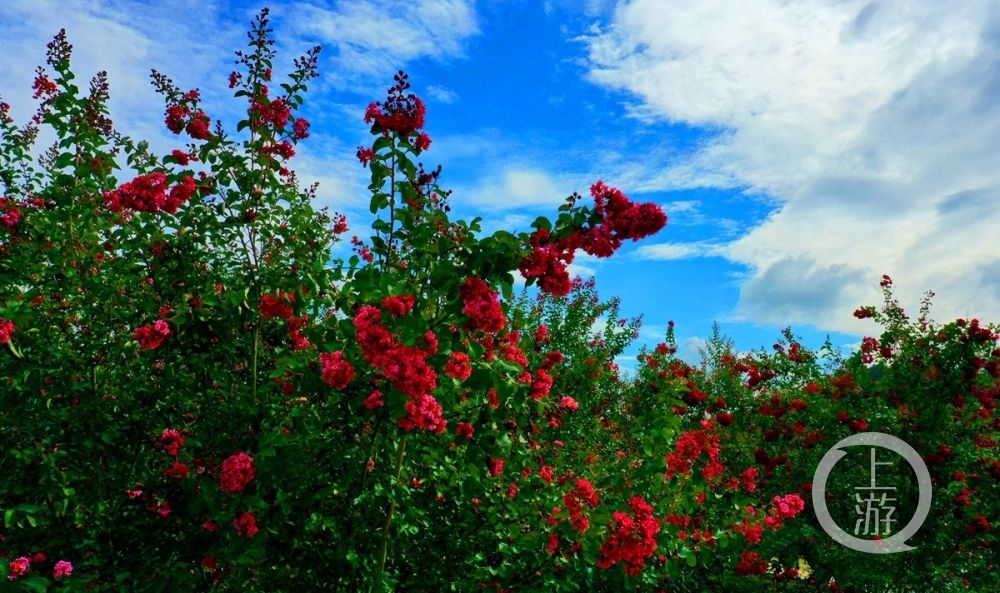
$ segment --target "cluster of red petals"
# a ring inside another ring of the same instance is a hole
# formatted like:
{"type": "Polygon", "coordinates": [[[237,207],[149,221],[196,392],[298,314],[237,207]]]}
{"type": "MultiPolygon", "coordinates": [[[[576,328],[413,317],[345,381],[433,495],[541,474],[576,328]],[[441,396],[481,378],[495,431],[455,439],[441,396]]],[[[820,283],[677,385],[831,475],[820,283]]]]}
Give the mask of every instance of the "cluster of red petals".
{"type": "Polygon", "coordinates": [[[0,196],[0,228],[6,228],[8,231],[13,232],[21,217],[20,205],[12,198],[4,196],[0,196]]]}
{"type": "Polygon", "coordinates": [[[255,101],[251,106],[251,121],[258,125],[264,125],[269,126],[278,131],[284,130],[290,119],[291,115],[291,111],[288,105],[284,100],[280,98],[267,102],[262,97],[261,100],[255,101]]]}
{"type": "Polygon", "coordinates": [[[446,431],[446,421],[443,417],[443,410],[439,403],[432,395],[425,393],[409,399],[405,405],[407,416],[399,420],[399,424],[404,430],[408,431],[418,428],[441,434],[446,431]]]}
{"type": "Polygon", "coordinates": [[[0,317],[0,345],[5,344],[10,341],[11,337],[15,332],[15,327],[12,321],[0,317]]]}
{"type": "Polygon", "coordinates": [[[644,568],[646,560],[654,555],[657,546],[656,535],[660,530],[661,523],[653,514],[653,508],[641,496],[633,496],[628,503],[633,515],[620,511],[612,512],[612,522],[609,528],[611,532],[609,537],[600,548],[601,555],[596,564],[599,568],[606,569],[620,562],[625,563],[625,572],[631,576],[637,576],[644,568]]]}
{"type": "Polygon", "coordinates": [[[576,249],[580,246],[581,235],[575,233],[561,240],[552,240],[550,232],[545,229],[538,229],[530,237],[532,252],[521,261],[519,268],[522,275],[526,278],[538,278],[541,290],[549,294],[557,296],[565,296],[571,291],[571,285],[567,266],[573,261],[576,249]]]}
{"type": "Polygon", "coordinates": [[[274,318],[289,319],[293,314],[293,304],[295,301],[295,294],[279,290],[276,295],[266,294],[262,296],[258,308],[260,313],[263,318],[274,318]]]}
{"type": "MultiPolygon", "coordinates": [[[[358,342],[366,361],[375,368],[398,389],[410,398],[406,405],[407,415],[398,422],[406,430],[421,428],[442,434],[446,428],[446,422],[442,416],[442,407],[430,393],[437,385],[437,373],[427,362],[427,357],[436,350],[436,340],[430,331],[429,350],[424,350],[399,343],[386,328],[381,325],[382,311],[367,304],[355,316],[354,323],[358,342]]],[[[397,306],[390,304],[387,309],[397,306]]],[[[404,305],[409,301],[403,300],[404,305]]],[[[408,308],[403,306],[400,310],[408,308]]]]}
{"type": "Polygon", "coordinates": [[[563,496],[563,501],[568,511],[573,528],[582,533],[589,528],[589,517],[583,514],[584,502],[591,508],[597,507],[600,502],[599,497],[594,488],[592,483],[583,478],[579,478],[574,488],[563,496]]]}
{"type": "MultiPolygon", "coordinates": [[[[408,136],[423,128],[425,123],[426,109],[422,100],[414,94],[405,92],[409,87],[406,74],[400,72],[394,77],[397,84],[390,88],[387,98],[384,102],[369,104],[364,117],[365,123],[373,123],[379,127],[384,134],[394,132],[401,136],[408,136]]],[[[429,146],[429,138],[421,142],[429,146]]]]}
{"type": "Polygon", "coordinates": [[[373,410],[378,408],[384,406],[384,400],[383,395],[379,390],[375,390],[364,400],[363,405],[367,410],[373,410]]]}
{"type": "Polygon", "coordinates": [[[414,309],[416,300],[414,296],[410,295],[400,295],[398,296],[391,296],[383,298],[381,302],[382,307],[395,316],[404,316],[414,309]]]}
{"type": "Polygon", "coordinates": [[[799,495],[794,493],[783,496],[775,496],[772,500],[772,505],[769,516],[765,518],[765,524],[770,528],[774,530],[780,529],[783,519],[792,519],[805,509],[805,502],[799,495]]]}
{"type": "Polygon", "coordinates": [[[163,431],[159,439],[159,443],[163,446],[165,452],[169,455],[175,457],[179,454],[180,447],[184,445],[185,439],[182,433],[181,433],[175,429],[168,428],[163,431]]]}
{"type": "Polygon", "coordinates": [[[481,330],[487,333],[496,333],[503,329],[506,319],[497,293],[491,290],[487,282],[475,277],[471,277],[466,280],[460,288],[460,293],[463,300],[463,313],[469,318],[468,327],[473,330],[481,330]]]}
{"type": "Polygon", "coordinates": [[[719,460],[719,438],[717,434],[710,433],[706,430],[695,430],[682,433],[675,444],[675,449],[666,455],[665,459],[667,468],[664,478],[669,480],[676,474],[688,475],[692,469],[693,463],[703,452],[710,459],[703,469],[703,476],[706,480],[710,480],[720,475],[724,469],[719,460]]]}
{"type": "Polygon", "coordinates": [[[542,291],[557,296],[565,296],[572,289],[567,266],[572,263],[577,248],[597,257],[609,257],[628,239],[635,241],[656,233],[666,225],[667,218],[661,207],[652,203],[637,204],[628,199],[621,191],[598,181],[590,189],[595,202],[594,212],[601,220],[591,227],[575,230],[563,238],[554,239],[547,229],[539,229],[531,235],[531,253],[521,261],[520,270],[524,278],[537,278],[542,291]]]}
{"type": "Polygon", "coordinates": [[[288,317],[286,324],[286,328],[294,350],[302,350],[307,348],[311,345],[308,339],[302,332],[302,329],[308,321],[308,315],[304,314],[298,317],[288,317]]]}
{"type": "Polygon", "coordinates": [[[162,319],[150,324],[144,325],[139,327],[134,330],[133,337],[142,349],[156,349],[172,334],[168,323],[162,319]]]}
{"type": "Polygon", "coordinates": [[[34,80],[32,87],[34,91],[33,99],[38,99],[46,96],[55,94],[58,90],[57,84],[43,74],[38,74],[34,80]]]}
{"type": "Polygon", "coordinates": [[[178,479],[186,479],[189,475],[189,468],[186,464],[179,462],[175,462],[163,471],[167,478],[178,479]]]}
{"type": "Polygon", "coordinates": [[[230,456],[221,464],[219,482],[221,491],[232,494],[242,492],[255,477],[255,469],[253,465],[253,459],[244,452],[240,452],[230,456]]]}
{"type": "Polygon", "coordinates": [[[15,580],[27,573],[31,565],[31,559],[25,556],[21,556],[10,562],[8,566],[8,580],[15,580]]]}
{"type": "Polygon", "coordinates": [[[342,390],[346,388],[350,381],[354,378],[355,372],[353,367],[348,360],[345,359],[342,351],[331,353],[324,353],[320,354],[320,362],[322,366],[321,374],[323,381],[332,387],[342,390]]]}
{"type": "Polygon", "coordinates": [[[474,435],[475,429],[473,425],[465,421],[461,421],[456,425],[455,432],[457,435],[462,436],[467,439],[471,439],[474,435]]]}
{"type": "Polygon", "coordinates": [[[133,211],[140,211],[153,213],[164,211],[171,214],[175,214],[181,205],[190,199],[198,188],[192,176],[185,176],[172,187],[168,187],[167,176],[159,172],[154,172],[147,175],[141,175],[130,181],[123,184],[114,190],[108,191],[103,194],[105,204],[112,212],[133,211]]]}
{"type": "Polygon", "coordinates": [[[742,533],[748,545],[756,545],[761,542],[763,531],[763,526],[760,524],[751,524],[749,521],[745,520],[740,524],[734,525],[734,532],[742,533]]]}
{"type": "Polygon", "coordinates": [[[455,352],[450,356],[449,360],[444,367],[444,372],[448,375],[460,381],[464,381],[470,377],[472,373],[471,359],[465,352],[455,352]]]}
{"type": "Polygon", "coordinates": [[[233,520],[232,524],[238,535],[245,538],[253,538],[259,531],[256,519],[254,515],[247,512],[243,512],[236,516],[233,520]]]}
{"type": "Polygon", "coordinates": [[[766,573],[768,569],[768,562],[762,559],[756,551],[743,551],[736,567],[736,572],[738,576],[761,575],[766,573]]]}
{"type": "Polygon", "coordinates": [[[548,396],[554,383],[553,377],[544,369],[538,369],[535,372],[531,381],[531,388],[529,394],[530,397],[538,401],[548,396]]]}
{"type": "Polygon", "coordinates": [[[177,134],[185,130],[193,139],[202,140],[212,139],[210,130],[211,120],[205,112],[200,110],[193,110],[184,105],[176,104],[167,107],[165,115],[165,124],[170,131],[177,134]]]}
{"type": "Polygon", "coordinates": [[[487,461],[487,467],[490,474],[494,477],[498,477],[502,472],[504,468],[505,464],[505,459],[501,458],[489,458],[487,461]]]}

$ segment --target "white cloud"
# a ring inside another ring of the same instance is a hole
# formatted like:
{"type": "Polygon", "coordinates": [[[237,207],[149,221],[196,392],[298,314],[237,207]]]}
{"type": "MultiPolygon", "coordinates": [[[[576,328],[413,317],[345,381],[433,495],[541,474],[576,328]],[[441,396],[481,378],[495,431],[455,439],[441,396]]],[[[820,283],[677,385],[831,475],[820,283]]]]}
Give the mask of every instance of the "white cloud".
{"type": "Polygon", "coordinates": [[[643,245],[636,250],[635,257],[644,260],[660,260],[664,261],[686,259],[697,257],[718,256],[723,254],[723,247],[712,243],[704,242],[683,243],[671,242],[643,245]]]}
{"type": "Polygon", "coordinates": [[[439,85],[430,85],[426,87],[426,92],[428,96],[444,104],[451,104],[458,100],[458,95],[453,91],[439,85]]]}
{"type": "Polygon", "coordinates": [[[386,2],[356,1],[335,2],[331,7],[321,4],[305,2],[292,4],[288,13],[295,15],[286,22],[297,34],[316,38],[318,42],[336,53],[333,64],[346,79],[341,83],[357,83],[366,79],[387,80],[401,65],[418,58],[442,59],[463,55],[463,41],[478,32],[477,18],[472,3],[465,0],[393,0],[386,2]]]}
{"type": "Polygon", "coordinates": [[[690,365],[699,366],[703,359],[703,354],[706,350],[708,344],[706,340],[697,336],[693,336],[684,340],[678,349],[677,357],[690,365]]]}
{"type": "Polygon", "coordinates": [[[498,174],[483,177],[492,180],[475,187],[457,189],[455,195],[465,203],[471,203],[485,210],[491,211],[543,207],[549,212],[563,203],[572,192],[572,188],[583,187],[583,179],[576,176],[557,176],[543,170],[535,168],[511,165],[498,174]]]}
{"type": "MultiPolygon", "coordinates": [[[[923,290],[935,289],[937,319],[966,314],[1000,319],[1000,288],[989,271],[1000,270],[1000,258],[989,240],[1000,226],[1000,168],[995,166],[1000,154],[1000,75],[994,67],[1000,54],[1000,5],[986,0],[902,5],[875,0],[733,1],[634,0],[618,4],[611,20],[588,38],[591,79],[598,84],[626,91],[636,99],[635,112],[668,121],[708,126],[720,132],[686,159],[675,160],[663,173],[647,175],[646,187],[737,187],[776,200],[776,210],[767,220],[718,252],[748,268],[736,317],[770,323],[810,323],[834,330],[861,331],[850,313],[856,305],[877,301],[877,279],[883,272],[894,275],[902,302],[914,309],[923,290]]],[[[698,254],[697,248],[669,244],[658,249],[668,256],[698,254]]]]}

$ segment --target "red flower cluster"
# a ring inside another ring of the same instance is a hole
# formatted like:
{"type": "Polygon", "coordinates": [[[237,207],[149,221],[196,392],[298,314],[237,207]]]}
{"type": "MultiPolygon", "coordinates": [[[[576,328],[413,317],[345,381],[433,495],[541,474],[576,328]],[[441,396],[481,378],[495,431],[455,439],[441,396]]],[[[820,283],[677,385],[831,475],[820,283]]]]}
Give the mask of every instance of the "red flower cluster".
{"type": "Polygon", "coordinates": [[[470,330],[481,330],[487,333],[496,333],[503,329],[506,319],[498,297],[497,293],[491,290],[488,284],[479,278],[471,277],[464,282],[460,289],[460,293],[464,303],[463,312],[469,319],[468,326],[470,330]]]}
{"type": "Polygon", "coordinates": [[[8,580],[15,580],[27,573],[27,572],[31,564],[31,559],[25,556],[21,556],[10,562],[8,567],[9,571],[7,576],[8,580]]]}
{"type": "Polygon", "coordinates": [[[634,516],[622,511],[612,512],[612,524],[608,527],[611,531],[610,537],[603,543],[600,549],[601,556],[596,563],[599,568],[606,569],[620,562],[624,562],[626,575],[636,576],[641,572],[647,559],[653,556],[657,547],[656,536],[660,529],[661,523],[653,514],[653,508],[641,496],[633,496],[628,503],[634,516]]]}
{"type": "Polygon", "coordinates": [[[581,246],[586,253],[599,257],[610,257],[621,245],[623,240],[630,239],[635,241],[656,233],[666,225],[667,219],[665,213],[658,205],[651,203],[637,204],[631,201],[619,190],[598,181],[589,189],[595,201],[595,212],[602,217],[602,222],[591,228],[581,246]]]}
{"type": "Polygon", "coordinates": [[[179,462],[175,462],[163,471],[167,478],[176,479],[186,479],[189,475],[189,468],[186,464],[179,462]]]}
{"type": "Polygon", "coordinates": [[[414,309],[416,300],[414,296],[410,295],[400,295],[398,296],[391,296],[383,298],[381,302],[382,307],[395,316],[404,316],[414,309]]]}
{"type": "Polygon", "coordinates": [[[548,396],[555,380],[547,373],[545,369],[538,369],[534,374],[531,384],[531,389],[529,395],[532,399],[539,401],[548,396]]]}
{"type": "MultiPolygon", "coordinates": [[[[261,125],[270,125],[274,130],[279,131],[284,130],[290,120],[291,112],[290,108],[284,100],[280,98],[265,103],[262,99],[254,102],[251,107],[251,122],[253,122],[255,129],[261,125]]],[[[262,94],[266,96],[266,87],[264,87],[262,94]]]]}
{"type": "MultiPolygon", "coordinates": [[[[412,93],[407,94],[406,90],[411,86],[408,81],[408,75],[401,71],[394,76],[396,84],[389,89],[386,101],[379,103],[372,103],[368,106],[364,118],[365,123],[375,123],[386,136],[390,132],[394,132],[401,136],[408,136],[424,127],[426,108],[421,99],[412,93]]],[[[429,138],[423,141],[417,140],[429,146],[429,138]]]]}
{"type": "Polygon", "coordinates": [[[105,192],[103,196],[105,204],[112,212],[133,211],[141,211],[153,213],[163,211],[174,215],[181,205],[192,197],[197,189],[197,185],[192,177],[188,176],[182,178],[179,183],[168,189],[167,176],[159,172],[154,172],[147,175],[141,175],[129,182],[124,183],[115,190],[105,192]]]}
{"type": "Polygon", "coordinates": [[[266,294],[262,296],[258,308],[260,313],[263,318],[276,318],[287,319],[293,315],[293,304],[295,301],[295,294],[279,290],[276,295],[266,294]]]}
{"type": "Polygon", "coordinates": [[[763,533],[763,526],[759,524],[752,524],[745,520],[740,524],[734,525],[733,530],[744,535],[745,540],[748,545],[756,545],[761,542],[763,533]]]}
{"type": "Polygon", "coordinates": [[[0,227],[5,228],[9,231],[13,232],[21,217],[20,205],[12,198],[4,196],[0,196],[0,227]]]}
{"type": "Polygon", "coordinates": [[[185,443],[185,436],[175,429],[168,428],[163,431],[159,440],[159,442],[163,447],[165,452],[169,455],[175,457],[179,454],[180,447],[185,443]]]}
{"type": "Polygon", "coordinates": [[[252,513],[244,512],[236,516],[233,520],[232,524],[238,535],[247,538],[253,538],[259,531],[255,517],[252,513]]]}
{"type": "Polygon", "coordinates": [[[286,328],[294,350],[302,350],[309,347],[310,343],[308,339],[302,332],[302,328],[308,321],[308,315],[304,314],[299,317],[288,317],[286,324],[286,328]]]}
{"type": "Polygon", "coordinates": [[[661,207],[652,203],[635,204],[620,191],[599,181],[591,187],[591,194],[595,201],[594,213],[600,217],[600,222],[593,226],[572,231],[564,237],[555,240],[547,229],[539,229],[530,236],[531,253],[522,260],[519,269],[525,278],[538,278],[541,290],[556,296],[565,296],[572,289],[567,266],[573,262],[576,249],[583,249],[586,253],[599,257],[610,257],[628,239],[635,241],[656,233],[666,225],[667,218],[661,207]]]}
{"type": "Polygon", "coordinates": [[[446,429],[446,422],[442,417],[442,407],[430,393],[437,385],[437,373],[425,360],[436,348],[436,344],[431,342],[429,351],[399,343],[381,323],[382,312],[368,304],[359,310],[354,319],[358,343],[366,360],[397,388],[411,398],[406,405],[408,416],[399,420],[399,424],[407,431],[418,427],[441,433],[446,429]]]}
{"type": "Polygon", "coordinates": [[[738,576],[759,575],[767,573],[768,563],[761,558],[756,551],[742,551],[740,560],[736,567],[736,572],[738,576]]]}
{"type": "Polygon", "coordinates": [[[378,390],[374,391],[364,400],[363,405],[367,410],[373,410],[378,408],[384,406],[383,394],[378,390]]]}
{"type": "Polygon", "coordinates": [[[675,450],[667,454],[665,460],[668,468],[663,479],[670,479],[676,474],[688,475],[692,468],[693,461],[704,452],[710,460],[703,469],[703,476],[707,480],[716,477],[722,473],[723,468],[719,460],[719,438],[717,434],[710,434],[705,430],[696,430],[682,433],[675,444],[675,450]]]}
{"type": "Polygon", "coordinates": [[[10,341],[11,336],[16,332],[15,327],[12,321],[7,320],[0,316],[0,345],[5,344],[10,341]]]}
{"type": "Polygon", "coordinates": [[[172,334],[168,323],[162,319],[150,324],[141,326],[135,329],[133,336],[142,349],[156,349],[172,334]]]}
{"type": "Polygon", "coordinates": [[[167,107],[165,115],[165,123],[167,128],[174,133],[178,134],[185,129],[193,139],[204,140],[211,139],[210,125],[212,120],[201,110],[193,110],[186,106],[179,104],[175,104],[167,107]]]}
{"type": "Polygon", "coordinates": [[[467,439],[471,439],[474,435],[475,429],[473,425],[465,421],[460,421],[457,425],[455,429],[455,433],[460,436],[462,436],[467,439]]]}
{"type": "Polygon", "coordinates": [[[342,390],[346,388],[355,375],[355,371],[349,361],[344,359],[343,351],[339,351],[334,353],[324,353],[320,354],[320,362],[322,366],[322,380],[332,387],[342,390]]]}
{"type": "Polygon", "coordinates": [[[242,492],[253,479],[255,475],[255,469],[253,465],[253,459],[242,451],[229,457],[223,461],[220,467],[220,473],[219,484],[222,491],[230,494],[242,492]]]}
{"type": "Polygon", "coordinates": [[[456,352],[451,355],[449,360],[444,367],[444,372],[448,375],[460,381],[465,381],[470,377],[472,372],[471,359],[465,352],[456,352]]]}
{"type": "Polygon", "coordinates": [[[407,416],[399,420],[399,424],[404,430],[409,431],[415,428],[420,428],[440,434],[446,431],[446,421],[442,416],[443,410],[439,403],[432,395],[424,393],[409,399],[405,405],[407,416]]]}
{"type": "Polygon", "coordinates": [[[499,476],[502,472],[505,465],[505,459],[501,458],[488,458],[487,462],[488,470],[491,476],[495,477],[499,476]]]}
{"type": "Polygon", "coordinates": [[[769,516],[765,518],[765,524],[773,530],[781,529],[782,524],[782,520],[793,518],[799,514],[805,507],[805,501],[797,494],[790,494],[783,496],[775,496],[772,500],[772,505],[769,516]]]}
{"type": "Polygon", "coordinates": [[[599,497],[594,488],[592,483],[583,478],[579,478],[574,488],[563,496],[563,501],[570,516],[571,524],[578,532],[582,533],[589,528],[589,517],[583,514],[583,504],[586,503],[590,508],[594,508],[598,506],[600,502],[599,497]]]}

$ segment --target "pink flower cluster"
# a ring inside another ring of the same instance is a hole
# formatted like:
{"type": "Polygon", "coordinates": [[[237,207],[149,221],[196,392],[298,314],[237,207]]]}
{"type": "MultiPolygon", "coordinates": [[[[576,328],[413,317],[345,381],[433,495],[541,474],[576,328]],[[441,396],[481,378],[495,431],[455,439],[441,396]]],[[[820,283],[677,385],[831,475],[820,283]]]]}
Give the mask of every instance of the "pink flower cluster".
{"type": "Polygon", "coordinates": [[[703,476],[707,481],[722,474],[723,468],[719,460],[719,438],[717,434],[711,434],[704,430],[695,430],[682,433],[675,444],[675,450],[667,454],[665,458],[667,469],[664,478],[669,479],[677,474],[688,475],[692,468],[694,461],[704,452],[710,460],[703,469],[703,476]]]}
{"type": "MultiPolygon", "coordinates": [[[[406,91],[410,86],[407,75],[401,71],[394,76],[396,84],[390,88],[386,101],[379,103],[372,103],[368,106],[364,118],[365,123],[374,123],[386,136],[390,132],[394,132],[400,136],[408,136],[424,127],[426,108],[421,99],[412,93],[407,94],[406,91]]],[[[419,142],[425,149],[430,143],[428,138],[419,142]]]]}
{"type": "Polygon", "coordinates": [[[790,494],[783,496],[775,496],[772,500],[772,504],[769,516],[765,518],[764,522],[770,529],[777,530],[781,528],[783,519],[791,519],[798,515],[805,507],[805,501],[797,494],[790,494]]]}
{"type": "MultiPolygon", "coordinates": [[[[420,428],[441,434],[446,430],[446,422],[442,415],[443,411],[438,401],[429,393],[437,387],[437,373],[427,362],[427,357],[436,350],[437,340],[429,331],[425,338],[429,345],[426,350],[402,344],[381,324],[382,312],[376,308],[368,305],[361,308],[356,315],[354,321],[358,343],[366,360],[398,389],[409,397],[406,406],[407,416],[398,421],[405,431],[420,428]]],[[[408,301],[403,301],[403,307],[399,307],[396,301],[386,307],[391,310],[408,310],[408,301]]]]}
{"type": "Polygon", "coordinates": [[[158,441],[168,455],[175,457],[179,454],[179,450],[183,445],[185,441],[184,435],[175,429],[169,428],[163,431],[158,441]]]}
{"type": "Polygon", "coordinates": [[[253,538],[259,531],[256,518],[253,514],[246,512],[242,512],[234,518],[232,524],[238,535],[245,538],[253,538]]]}
{"type": "Polygon", "coordinates": [[[470,377],[472,373],[471,359],[465,352],[455,352],[450,356],[449,360],[444,367],[444,371],[447,375],[460,381],[464,381],[470,377]]]}
{"type": "Polygon", "coordinates": [[[601,555],[596,564],[599,568],[607,569],[619,562],[625,563],[625,572],[631,576],[637,576],[644,568],[646,560],[654,555],[657,546],[656,535],[660,530],[661,523],[653,514],[653,508],[641,496],[633,496],[628,503],[633,515],[620,511],[612,512],[612,523],[609,527],[610,535],[600,548],[601,555]]]}
{"type": "Polygon", "coordinates": [[[667,219],[661,207],[652,203],[637,204],[628,199],[621,191],[598,181],[590,189],[595,202],[594,212],[602,219],[598,224],[584,229],[574,230],[564,237],[554,240],[550,231],[543,228],[536,230],[530,237],[531,253],[521,261],[520,272],[527,278],[538,278],[542,291],[557,296],[565,296],[572,289],[567,266],[573,262],[576,249],[583,249],[586,253],[599,257],[610,257],[627,239],[638,240],[656,233],[665,226],[667,219]]]}
{"type": "MultiPolygon", "coordinates": [[[[211,121],[207,114],[198,108],[194,110],[182,104],[174,104],[168,106],[165,113],[165,125],[171,132],[178,134],[185,129],[193,139],[204,140],[211,139],[210,125],[211,121]]],[[[185,101],[193,101],[198,99],[197,91],[190,91],[185,94],[185,101]]]]}
{"type": "Polygon", "coordinates": [[[599,505],[600,501],[599,497],[592,483],[583,478],[579,478],[574,488],[563,496],[563,501],[570,516],[571,525],[581,534],[589,528],[589,517],[583,514],[584,502],[591,508],[595,508],[599,505]]]}
{"type": "Polygon", "coordinates": [[[295,301],[295,294],[279,290],[276,295],[266,294],[262,296],[258,308],[260,313],[263,318],[276,318],[287,319],[293,315],[293,305],[295,301]]]}
{"type": "MultiPolygon", "coordinates": [[[[48,560],[47,556],[42,552],[37,552],[30,557],[26,556],[17,557],[8,564],[8,580],[13,581],[25,575],[30,570],[32,565],[38,566],[46,563],[48,560]]],[[[74,568],[71,562],[64,560],[58,560],[53,567],[52,574],[55,579],[62,579],[71,576],[74,568]]]]}
{"type": "Polygon", "coordinates": [[[15,332],[15,327],[12,321],[7,320],[0,316],[0,345],[5,344],[10,341],[11,337],[15,332]]]}
{"type": "Polygon", "coordinates": [[[133,334],[134,338],[141,348],[150,350],[158,348],[172,333],[168,323],[161,319],[152,324],[144,325],[136,328],[133,334]]]}
{"type": "Polygon", "coordinates": [[[219,482],[221,491],[231,494],[242,492],[255,477],[255,469],[253,465],[253,458],[242,452],[240,452],[232,455],[221,463],[219,482]]]}
{"type": "Polygon", "coordinates": [[[506,319],[498,297],[497,293],[491,290],[488,284],[479,278],[471,277],[464,282],[460,289],[460,293],[463,300],[463,313],[469,318],[468,327],[472,330],[481,330],[487,333],[496,333],[503,329],[506,319]]]}
{"type": "Polygon", "coordinates": [[[332,353],[324,353],[320,354],[320,362],[322,366],[321,377],[330,386],[341,390],[345,389],[354,377],[355,373],[354,369],[348,360],[344,359],[344,355],[342,351],[332,353]]]}
{"type": "Polygon", "coordinates": [[[154,172],[146,175],[141,175],[130,181],[123,184],[116,189],[103,194],[105,205],[113,212],[124,212],[138,211],[154,213],[162,211],[172,214],[176,213],[181,205],[192,197],[197,189],[197,185],[191,176],[184,176],[174,187],[168,187],[167,177],[164,173],[154,172]]]}

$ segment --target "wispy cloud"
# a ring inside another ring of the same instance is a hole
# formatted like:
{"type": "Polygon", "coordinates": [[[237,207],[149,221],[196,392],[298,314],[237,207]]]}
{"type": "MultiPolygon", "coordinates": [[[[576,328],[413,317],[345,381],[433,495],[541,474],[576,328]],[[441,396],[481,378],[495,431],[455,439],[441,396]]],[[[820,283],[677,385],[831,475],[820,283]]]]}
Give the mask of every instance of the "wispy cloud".
{"type": "Polygon", "coordinates": [[[426,88],[427,95],[441,103],[448,104],[454,103],[458,98],[458,93],[438,85],[431,85],[426,88]]]}
{"type": "MultiPolygon", "coordinates": [[[[720,252],[747,268],[737,315],[758,322],[809,323],[852,333],[860,329],[849,313],[856,305],[876,300],[879,274],[894,274],[904,303],[916,303],[925,288],[937,291],[937,317],[972,314],[1000,318],[1000,290],[988,271],[1000,269],[1000,258],[987,240],[1000,225],[1000,172],[996,165],[1000,152],[1000,78],[995,67],[1000,54],[1000,5],[985,0],[897,5],[875,0],[785,2],[777,0],[683,2],[655,0],[619,2],[611,19],[589,38],[589,76],[595,83],[630,93],[637,113],[664,121],[704,126],[716,132],[710,141],[662,173],[648,172],[648,184],[663,187],[735,187],[775,199],[776,212],[720,252]]],[[[704,253],[704,249],[675,245],[651,246],[643,253],[685,257],[704,253]]]]}
{"type": "Polygon", "coordinates": [[[463,55],[465,41],[479,31],[473,3],[465,0],[391,0],[383,3],[360,0],[327,3],[301,2],[292,5],[290,11],[295,16],[286,22],[295,34],[314,39],[336,53],[332,63],[340,77],[334,79],[345,85],[370,84],[370,80],[387,80],[402,65],[419,58],[444,59],[463,55]]]}
{"type": "Polygon", "coordinates": [[[643,245],[636,250],[634,257],[644,260],[656,260],[665,261],[687,259],[697,257],[720,256],[724,255],[726,247],[717,244],[705,242],[680,243],[672,242],[643,245]]]}

